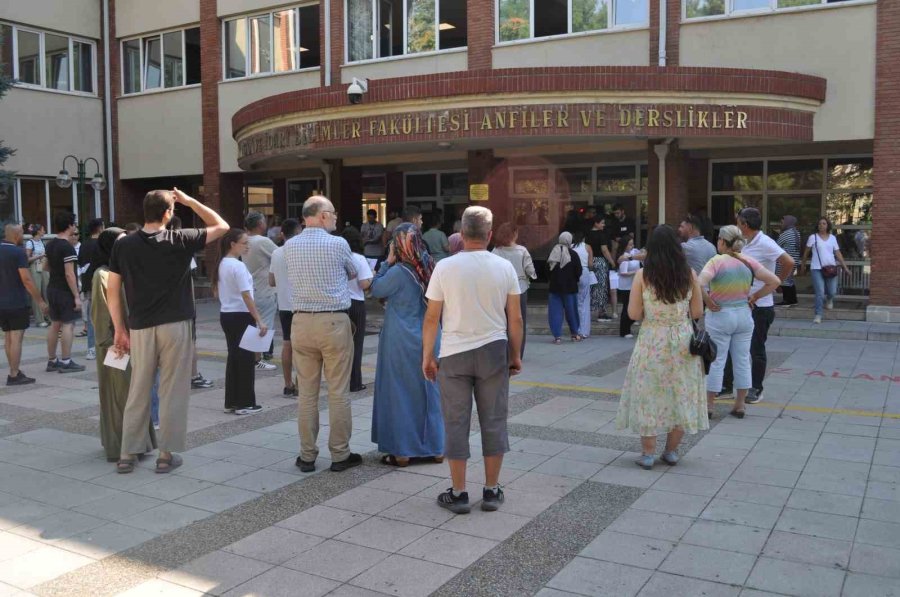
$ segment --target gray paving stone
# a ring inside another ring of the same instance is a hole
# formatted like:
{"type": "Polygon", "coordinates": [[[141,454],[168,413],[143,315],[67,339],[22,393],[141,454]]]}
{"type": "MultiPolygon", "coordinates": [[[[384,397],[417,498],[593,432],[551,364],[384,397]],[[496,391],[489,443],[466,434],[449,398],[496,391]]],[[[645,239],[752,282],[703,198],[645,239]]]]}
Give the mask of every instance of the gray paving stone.
{"type": "Polygon", "coordinates": [[[519,477],[507,486],[508,488],[526,492],[549,495],[560,497],[564,496],[581,484],[582,480],[555,475],[543,474],[535,472],[529,472],[519,477]]]}
{"type": "Polygon", "coordinates": [[[328,540],[283,563],[285,567],[342,582],[347,581],[387,558],[390,554],[382,551],[333,540],[328,540]]]}
{"type": "Polygon", "coordinates": [[[15,499],[4,504],[0,504],[0,531],[12,528],[28,522],[34,520],[40,519],[61,511],[59,508],[28,499],[15,499]]]}
{"type": "Polygon", "coordinates": [[[578,556],[655,570],[660,565],[674,546],[671,542],[615,532],[606,530],[602,533],[580,552],[578,556]]]}
{"type": "Polygon", "coordinates": [[[604,465],[595,463],[566,459],[556,455],[535,468],[532,472],[565,477],[569,477],[582,480],[590,478],[602,469],[604,465]]]}
{"type": "Polygon", "coordinates": [[[382,597],[385,593],[380,593],[346,584],[339,587],[327,595],[329,597],[382,597]]]}
{"type": "Polygon", "coordinates": [[[522,452],[509,452],[504,455],[503,467],[526,471],[531,470],[544,462],[551,456],[522,452]]]}
{"type": "Polygon", "coordinates": [[[753,452],[773,453],[791,456],[797,455],[809,457],[814,447],[808,444],[810,443],[763,437],[756,444],[753,448],[753,452]]]}
{"type": "Polygon", "coordinates": [[[435,479],[431,476],[415,474],[411,472],[393,471],[365,484],[364,487],[369,487],[382,490],[409,495],[414,495],[423,491],[431,487],[435,486],[435,479]]]}
{"type": "Polygon", "coordinates": [[[866,498],[863,504],[861,516],[865,518],[890,522],[900,521],[900,502],[896,501],[875,499],[873,498],[866,498]]]}
{"type": "MultiPolygon", "coordinates": [[[[434,499],[412,496],[379,513],[381,517],[397,520],[430,527],[437,527],[455,516],[454,514],[445,509],[438,507],[434,499]]],[[[503,506],[505,511],[509,503],[507,494],[507,502],[503,506]]]]}
{"type": "Polygon", "coordinates": [[[20,588],[27,589],[89,564],[95,560],[54,546],[46,546],[7,560],[0,569],[0,581],[20,588]]]}
{"type": "Polygon", "coordinates": [[[863,499],[858,496],[851,496],[825,492],[821,492],[799,489],[794,489],[786,506],[793,508],[855,517],[860,515],[860,509],[863,499]]]}
{"type": "Polygon", "coordinates": [[[549,494],[542,494],[520,491],[514,489],[504,488],[505,497],[505,501],[502,507],[502,511],[509,514],[531,518],[540,514],[553,505],[558,502],[561,498],[557,496],[549,494]]]}
{"type": "Polygon", "coordinates": [[[646,584],[637,597],[671,597],[676,595],[713,597],[735,597],[741,592],[739,587],[659,572],[656,572],[646,584]]]}
{"type": "Polygon", "coordinates": [[[378,517],[373,517],[336,536],[335,540],[390,552],[396,552],[428,533],[431,528],[424,526],[378,517]]]}
{"type": "Polygon", "coordinates": [[[746,467],[755,467],[775,469],[800,472],[804,469],[808,456],[804,454],[788,454],[754,449],[747,456],[743,463],[746,467]]]}
{"type": "Polygon", "coordinates": [[[352,580],[350,584],[400,597],[413,597],[426,596],[448,581],[460,571],[456,568],[446,566],[395,554],[352,580]]]}
{"type": "Polygon", "coordinates": [[[50,515],[46,517],[30,521],[26,524],[15,527],[10,530],[11,533],[46,543],[57,543],[71,536],[106,524],[106,520],[70,511],[62,511],[50,515]]]}
{"type": "Polygon", "coordinates": [[[183,471],[179,470],[174,473],[177,475],[214,483],[222,483],[256,470],[252,467],[229,462],[218,461],[214,461],[201,467],[196,467],[183,471]]]}
{"type": "Polygon", "coordinates": [[[646,492],[632,504],[632,508],[682,516],[697,517],[702,512],[709,500],[705,497],[651,489],[646,492]]]}
{"type": "Polygon", "coordinates": [[[548,583],[548,587],[585,595],[617,597],[630,597],[636,595],[644,584],[651,577],[651,571],[624,565],[576,557],[548,583]]]}
{"type": "Polygon", "coordinates": [[[866,463],[871,462],[875,447],[875,439],[871,438],[823,433],[812,454],[815,457],[866,463]]]}
{"type": "Polygon", "coordinates": [[[689,454],[686,457],[681,459],[677,466],[671,468],[666,474],[686,475],[722,479],[727,479],[731,477],[738,465],[733,462],[720,462],[708,460],[692,459],[689,454]]]}
{"type": "Polygon", "coordinates": [[[900,594],[900,580],[893,578],[886,578],[862,574],[852,573],[847,574],[843,592],[843,597],[895,597],[900,594]]]}
{"type": "Polygon", "coordinates": [[[504,540],[517,531],[529,522],[529,518],[512,515],[502,511],[496,512],[484,512],[479,509],[475,509],[468,515],[457,516],[442,525],[441,529],[475,536],[498,541],[504,540]]]}
{"type": "Polygon", "coordinates": [[[196,521],[210,516],[210,512],[173,503],[164,503],[163,505],[141,512],[131,517],[121,520],[121,523],[148,531],[152,533],[163,534],[178,529],[196,521]]]}
{"type": "Polygon", "coordinates": [[[185,477],[173,475],[155,475],[160,479],[140,486],[140,489],[136,491],[139,495],[158,499],[168,501],[176,500],[190,494],[195,493],[201,490],[213,487],[213,483],[185,477]]]}
{"type": "Polygon", "coordinates": [[[370,514],[376,514],[389,507],[406,499],[407,495],[366,487],[358,487],[345,492],[325,502],[324,505],[336,508],[370,514]]]}
{"type": "Polygon", "coordinates": [[[458,568],[466,568],[480,558],[499,543],[495,541],[452,532],[439,529],[435,529],[400,550],[399,554],[411,557],[458,568]]]}
{"type": "Polygon", "coordinates": [[[368,519],[370,515],[320,505],[316,505],[300,513],[281,521],[275,524],[281,527],[326,538],[332,537],[368,519]]]}
{"type": "Polygon", "coordinates": [[[781,513],[781,508],[762,504],[755,504],[725,499],[714,498],[700,516],[704,519],[756,527],[766,529],[772,529],[781,513]]]}
{"type": "Polygon", "coordinates": [[[561,591],[556,589],[549,588],[545,588],[536,593],[535,597],[570,597],[578,594],[565,591],[561,591]]]}
{"type": "Polygon", "coordinates": [[[900,550],[858,543],[853,546],[853,550],[850,560],[849,570],[881,576],[900,578],[900,550]]]}
{"type": "Polygon", "coordinates": [[[42,548],[46,545],[35,540],[15,534],[4,532],[0,532],[0,562],[20,556],[32,551],[42,548]]]}
{"type": "Polygon", "coordinates": [[[175,570],[161,574],[159,578],[196,590],[215,595],[222,595],[231,589],[264,572],[273,566],[269,564],[221,551],[214,551],[175,570]]]}
{"type": "Polygon", "coordinates": [[[895,466],[873,465],[871,468],[869,480],[874,481],[892,483],[900,483],[900,467],[895,466]]]}
{"type": "Polygon", "coordinates": [[[852,517],[785,508],[776,525],[775,530],[848,541],[853,540],[857,524],[857,519],[852,517]]]}
{"type": "Polygon", "coordinates": [[[285,568],[277,567],[263,573],[225,593],[225,597],[255,597],[259,596],[272,597],[319,597],[328,593],[339,586],[339,583],[316,576],[285,568]]]}
{"type": "Polygon", "coordinates": [[[747,582],[748,587],[780,593],[805,597],[836,597],[840,595],[845,572],[839,570],[806,564],[793,562],[774,560],[770,558],[762,557],[758,561],[747,582]]]}
{"type": "Polygon", "coordinates": [[[889,522],[864,519],[860,519],[855,540],[856,542],[882,546],[900,549],[900,524],[893,523],[889,522]]]}
{"type": "Polygon", "coordinates": [[[900,501],[900,485],[892,483],[887,483],[874,481],[870,481],[867,485],[867,497],[870,497],[878,499],[900,501]]]}
{"type": "Polygon", "coordinates": [[[768,485],[761,485],[739,481],[730,480],[726,482],[716,496],[718,498],[760,504],[775,506],[783,506],[786,502],[791,494],[791,489],[783,487],[768,485]]]}
{"type": "Polygon", "coordinates": [[[764,549],[762,554],[774,559],[794,561],[841,569],[845,569],[850,558],[851,542],[777,531],[773,531],[764,549]]]}
{"type": "Polygon", "coordinates": [[[259,531],[221,549],[229,553],[258,560],[277,565],[291,559],[321,543],[325,540],[321,537],[273,526],[259,531]]]}
{"type": "Polygon", "coordinates": [[[177,500],[176,503],[218,513],[243,503],[259,497],[259,493],[237,488],[220,485],[216,485],[186,496],[177,500]]]}
{"type": "Polygon", "coordinates": [[[756,484],[772,485],[782,487],[793,488],[796,484],[800,476],[800,471],[796,471],[754,466],[744,463],[737,468],[731,478],[733,480],[756,484]]]}
{"type": "Polygon", "coordinates": [[[154,579],[143,583],[128,590],[118,594],[117,597],[157,597],[161,596],[170,597],[203,597],[204,593],[179,585],[158,579],[154,579]]]}
{"type": "Polygon", "coordinates": [[[229,486],[262,493],[270,492],[295,482],[298,480],[296,476],[289,474],[264,469],[260,469],[235,478],[225,482],[224,484],[229,486]]]}
{"type": "Polygon", "coordinates": [[[652,486],[652,489],[662,491],[684,493],[698,496],[711,497],[717,494],[724,484],[724,480],[719,479],[678,475],[663,474],[652,486]]]}
{"type": "Polygon", "coordinates": [[[558,454],[571,446],[566,443],[535,439],[523,439],[512,447],[512,452],[523,452],[548,456],[553,456],[558,454]]]}
{"type": "Polygon", "coordinates": [[[683,543],[756,555],[761,552],[769,534],[768,530],[755,527],[705,520],[697,520],[690,528],[681,539],[683,543]]]}
{"type": "Polygon", "coordinates": [[[95,559],[101,559],[141,544],[154,538],[156,534],[115,523],[110,523],[79,533],[59,542],[58,547],[95,559]]]}
{"type": "Polygon", "coordinates": [[[717,582],[729,584],[741,584],[746,580],[757,558],[751,555],[685,544],[679,544],[669,555],[660,567],[661,571],[717,582]]]}
{"type": "Polygon", "coordinates": [[[570,460],[574,460],[599,464],[608,464],[620,456],[622,453],[621,451],[595,447],[575,445],[568,448],[559,454],[559,457],[570,460]]]}
{"type": "Polygon", "coordinates": [[[662,476],[663,472],[653,470],[649,471],[638,469],[636,466],[632,469],[619,466],[607,466],[590,479],[591,481],[638,488],[648,488],[652,485],[662,476]]]}
{"type": "Polygon", "coordinates": [[[691,526],[695,519],[686,517],[670,515],[632,509],[624,511],[609,527],[610,530],[647,537],[673,541],[678,541],[691,526]]]}

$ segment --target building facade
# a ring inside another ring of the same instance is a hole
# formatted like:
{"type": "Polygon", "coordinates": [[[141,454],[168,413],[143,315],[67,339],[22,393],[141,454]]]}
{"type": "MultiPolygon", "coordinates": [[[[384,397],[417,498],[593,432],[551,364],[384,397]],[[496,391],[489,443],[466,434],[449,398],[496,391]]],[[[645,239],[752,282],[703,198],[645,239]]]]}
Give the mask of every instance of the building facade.
{"type": "Polygon", "coordinates": [[[0,217],[42,222],[69,205],[122,223],[139,219],[141,198],[148,189],[176,186],[192,192],[237,224],[247,209],[295,217],[304,199],[316,190],[332,196],[343,221],[360,222],[366,209],[375,208],[381,220],[407,204],[418,204],[429,218],[449,227],[466,206],[479,201],[494,210],[496,222],[515,221],[523,244],[540,260],[547,253],[568,210],[622,206],[637,223],[639,245],[656,223],[676,224],[687,212],[705,212],[717,226],[731,223],[741,206],[760,207],[767,233],[777,234],[783,215],[795,215],[805,236],[821,214],[830,218],[852,273],[841,280],[841,294],[867,302],[869,320],[900,321],[900,275],[889,263],[900,244],[900,168],[900,34],[900,5],[884,0],[336,0],[285,2],[277,0],[33,0],[0,3],[3,64],[20,82],[0,104],[3,139],[18,151],[5,167],[18,172],[17,185],[0,200],[0,217]],[[102,192],[59,188],[53,180],[67,155],[95,157],[110,187],[102,192]],[[366,91],[349,100],[348,89],[357,81],[366,91]]]}

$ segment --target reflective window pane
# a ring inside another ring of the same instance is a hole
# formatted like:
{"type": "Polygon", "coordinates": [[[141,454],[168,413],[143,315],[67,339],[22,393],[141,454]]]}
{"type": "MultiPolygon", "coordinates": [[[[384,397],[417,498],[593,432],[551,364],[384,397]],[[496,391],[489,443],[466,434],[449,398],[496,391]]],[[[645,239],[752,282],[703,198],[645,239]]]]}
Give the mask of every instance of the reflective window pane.
{"type": "Polygon", "coordinates": [[[556,189],[558,194],[563,197],[573,194],[592,192],[592,170],[589,166],[585,168],[558,168],[557,175],[556,189]]]}
{"type": "Polygon", "coordinates": [[[868,260],[871,255],[870,247],[871,233],[871,226],[852,226],[836,225],[832,231],[837,240],[839,248],[845,260],[852,261],[861,261],[868,260]]]}
{"type": "Polygon", "coordinates": [[[649,13],[648,0],[615,0],[615,24],[619,26],[626,25],[639,25],[649,23],[649,13]]]}
{"type": "Polygon", "coordinates": [[[460,172],[458,173],[444,173],[440,175],[440,184],[441,196],[446,198],[455,197],[468,197],[469,188],[468,187],[468,172],[460,172]]]}
{"type": "Polygon", "coordinates": [[[768,195],[768,222],[764,224],[768,233],[777,239],[776,231],[780,228],[782,219],[786,215],[791,215],[797,218],[799,228],[804,234],[813,228],[821,213],[821,194],[786,196],[778,195],[768,195]]]}
{"type": "Polygon", "coordinates": [[[597,168],[597,191],[606,192],[622,192],[635,191],[637,187],[637,182],[635,178],[636,170],[634,165],[626,165],[622,166],[603,166],[597,168]]]}
{"type": "Polygon", "coordinates": [[[270,15],[264,15],[249,19],[250,43],[250,73],[254,74],[271,72],[272,68],[271,57],[271,33],[270,28],[271,20],[270,15]]]}
{"type": "Polygon", "coordinates": [[[778,8],[790,8],[800,6],[805,6],[819,4],[823,2],[820,0],[778,0],[777,4],[778,8]]]}
{"type": "Polygon", "coordinates": [[[291,9],[273,13],[273,36],[274,72],[283,72],[298,69],[298,61],[297,41],[299,36],[298,31],[298,13],[296,9],[291,9]]]}
{"type": "Polygon", "coordinates": [[[733,0],[732,10],[733,12],[748,11],[764,9],[769,9],[770,5],[770,0],[733,0]]]}
{"type": "Polygon", "coordinates": [[[763,187],[763,161],[757,162],[714,163],[712,169],[712,191],[761,191],[763,187]]]}
{"type": "Polygon", "coordinates": [[[247,38],[247,19],[238,19],[226,22],[225,32],[226,70],[225,75],[226,79],[242,77],[246,76],[247,38]]]}
{"type": "Polygon", "coordinates": [[[192,85],[201,83],[201,61],[200,38],[200,28],[192,28],[184,31],[185,41],[185,72],[186,74],[185,85],[192,85]]]}
{"type": "Polygon", "coordinates": [[[467,47],[467,0],[441,0],[440,4],[439,27],[439,50],[463,47],[467,47]]]}
{"type": "Polygon", "coordinates": [[[348,56],[350,61],[366,60],[373,58],[373,38],[372,23],[373,15],[372,10],[373,6],[371,0],[347,0],[348,13],[347,17],[348,37],[348,56]]]}
{"type": "Polygon", "coordinates": [[[144,65],[144,89],[153,89],[161,87],[162,82],[160,37],[153,37],[143,39],[144,45],[143,55],[144,65]]]}
{"type": "Polygon", "coordinates": [[[40,38],[39,34],[21,30],[18,30],[17,35],[18,63],[18,80],[23,83],[37,85],[41,85],[40,66],[40,38]]]}
{"type": "Polygon", "coordinates": [[[873,184],[873,158],[839,158],[828,160],[828,179],[827,184],[829,189],[856,189],[871,188],[873,184]]]}
{"type": "Polygon", "coordinates": [[[91,44],[79,42],[73,40],[72,44],[73,50],[73,91],[93,92],[93,47],[91,44]]]}
{"type": "Polygon", "coordinates": [[[538,169],[515,170],[513,173],[513,193],[519,195],[545,195],[549,193],[549,174],[547,169],[542,168],[538,169]]]}
{"type": "Polygon", "coordinates": [[[523,39],[527,39],[531,36],[530,23],[530,0],[499,0],[499,41],[510,41],[523,39]]]}
{"type": "Polygon", "coordinates": [[[767,189],[772,190],[818,190],[822,188],[823,176],[823,162],[819,158],[809,160],[769,160],[768,167],[767,189]]]}
{"type": "Polygon", "coordinates": [[[45,84],[48,88],[69,91],[69,38],[50,34],[44,34],[44,41],[45,63],[46,75],[45,84]]]}
{"type": "Polygon", "coordinates": [[[541,37],[557,35],[563,35],[568,33],[568,4],[567,0],[543,0],[543,2],[534,2],[534,37],[541,37]]]}
{"type": "Polygon", "coordinates": [[[164,34],[163,38],[164,60],[163,64],[164,72],[164,87],[169,88],[183,85],[183,65],[182,32],[178,31],[164,34]]]}
{"type": "Polygon", "coordinates": [[[831,193],[826,196],[826,216],[836,225],[872,225],[872,193],[855,192],[857,193],[845,192],[847,193],[831,193]]]}
{"type": "Polygon", "coordinates": [[[127,41],[122,44],[123,50],[123,89],[125,94],[141,92],[140,67],[140,40],[136,39],[127,41]]]}
{"type": "Polygon", "coordinates": [[[720,15],[725,14],[725,0],[686,0],[685,5],[685,13],[687,18],[693,18],[720,15]]]}
{"type": "Polygon", "coordinates": [[[300,68],[307,68],[320,66],[320,62],[319,9],[317,5],[299,8],[299,15],[300,23],[299,64],[300,68]]]}
{"type": "Polygon", "coordinates": [[[437,197],[437,179],[435,174],[411,174],[406,176],[406,197],[437,197]]]}
{"type": "Polygon", "coordinates": [[[435,0],[407,0],[407,53],[414,53],[436,50],[435,27],[435,0]]]}
{"type": "Polygon", "coordinates": [[[572,0],[572,32],[580,32],[606,29],[609,25],[609,0],[572,0]]]}
{"type": "Polygon", "coordinates": [[[378,43],[378,57],[386,57],[402,55],[404,51],[403,44],[403,0],[376,0],[378,43]]]}
{"type": "Polygon", "coordinates": [[[31,224],[40,224],[46,227],[47,223],[46,192],[45,180],[29,179],[20,179],[19,183],[21,190],[20,196],[22,217],[24,223],[31,224]]]}
{"type": "Polygon", "coordinates": [[[711,200],[711,220],[715,226],[734,225],[736,214],[742,209],[746,207],[755,207],[762,210],[763,199],[762,195],[749,194],[747,195],[735,195],[713,196],[711,200]]]}
{"type": "Polygon", "coordinates": [[[9,77],[13,77],[13,39],[11,26],[0,23],[0,72],[9,77]]]}

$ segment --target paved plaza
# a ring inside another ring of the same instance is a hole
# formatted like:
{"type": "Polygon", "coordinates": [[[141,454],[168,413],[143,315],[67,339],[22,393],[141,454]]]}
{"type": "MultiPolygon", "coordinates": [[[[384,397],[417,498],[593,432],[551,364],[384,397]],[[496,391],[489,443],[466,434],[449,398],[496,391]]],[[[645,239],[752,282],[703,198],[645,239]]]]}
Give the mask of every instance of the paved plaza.
{"type": "MultiPolygon", "coordinates": [[[[28,329],[22,370],[38,379],[37,385],[0,390],[0,595],[89,595],[366,596],[483,595],[738,596],[790,595],[876,597],[900,594],[900,353],[897,342],[779,336],[769,339],[770,370],[763,403],[749,407],[745,420],[724,417],[731,406],[722,401],[709,432],[686,437],[679,465],[644,471],[633,465],[640,445],[636,435],[615,431],[613,420],[633,341],[604,336],[554,347],[546,336],[529,336],[523,374],[514,380],[510,405],[511,453],[507,455],[501,477],[507,500],[499,512],[453,515],[434,504],[436,495],[450,486],[447,463],[394,469],[379,464],[370,437],[372,394],[377,334],[366,337],[365,376],[370,390],[353,395],[354,430],[351,449],[364,455],[364,465],[339,474],[327,470],[328,409],[322,400],[319,471],[304,475],[293,464],[299,448],[294,401],[281,396],[281,373],[258,374],[256,388],[263,413],[242,418],[222,413],[225,348],[215,304],[200,305],[198,339],[201,371],[216,387],[192,392],[186,464],[171,475],[155,475],[149,458],[131,475],[118,475],[100,450],[95,364],[82,374],[45,373],[45,330],[28,329]]],[[[470,464],[470,496],[480,496],[483,469],[479,457],[470,464]]],[[[481,452],[477,427],[471,437],[474,455],[481,452]]],[[[82,363],[84,339],[78,339],[76,358],[82,363]]]]}

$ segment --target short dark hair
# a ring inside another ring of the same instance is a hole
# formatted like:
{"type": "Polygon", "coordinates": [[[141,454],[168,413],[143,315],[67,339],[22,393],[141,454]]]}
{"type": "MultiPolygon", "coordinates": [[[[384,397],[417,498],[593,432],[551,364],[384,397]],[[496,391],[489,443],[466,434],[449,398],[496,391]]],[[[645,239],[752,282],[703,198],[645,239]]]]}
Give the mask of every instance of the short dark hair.
{"type": "Polygon", "coordinates": [[[248,231],[256,229],[260,223],[266,222],[266,216],[258,211],[249,211],[245,218],[245,229],[248,231]]]}
{"type": "Polygon", "coordinates": [[[64,211],[59,211],[54,216],[54,233],[62,233],[75,224],[75,217],[72,212],[64,211]]]}
{"type": "Polygon", "coordinates": [[[417,206],[413,205],[409,205],[404,208],[403,213],[403,220],[406,222],[411,222],[416,218],[422,215],[422,210],[417,206]]]}
{"type": "Polygon", "coordinates": [[[701,219],[697,216],[693,214],[687,214],[682,218],[682,222],[686,223],[694,227],[697,231],[702,233],[703,229],[703,223],[701,219]]]}
{"type": "Polygon", "coordinates": [[[173,215],[170,221],[166,227],[170,230],[178,230],[182,229],[183,224],[181,219],[178,215],[173,215]]]}
{"type": "Polygon", "coordinates": [[[126,234],[130,234],[136,232],[141,229],[141,225],[136,222],[131,222],[127,224],[126,223],[125,228],[126,234]]]}
{"type": "Polygon", "coordinates": [[[346,240],[350,247],[350,250],[354,253],[362,253],[363,250],[361,236],[359,230],[352,226],[348,226],[341,232],[341,236],[346,240]]]}
{"type": "Polygon", "coordinates": [[[104,222],[102,218],[96,218],[91,220],[88,224],[87,231],[90,236],[100,231],[100,229],[104,227],[104,222]]]}
{"type": "Polygon", "coordinates": [[[370,209],[366,211],[368,217],[369,216],[375,216],[377,219],[377,211],[374,209],[370,209]]]}
{"type": "Polygon", "coordinates": [[[298,232],[300,225],[298,220],[294,218],[288,218],[283,220],[281,224],[281,231],[285,239],[286,240],[296,235],[298,232]]]}
{"type": "Polygon", "coordinates": [[[752,207],[748,207],[740,210],[737,215],[737,218],[743,222],[749,229],[756,231],[760,230],[762,225],[762,217],[760,211],[756,208],[752,207]]]}
{"type": "Polygon", "coordinates": [[[147,193],[143,201],[144,224],[162,222],[166,212],[170,210],[174,209],[174,198],[171,192],[166,190],[154,190],[147,193]]]}
{"type": "Polygon", "coordinates": [[[624,211],[624,208],[622,204],[621,203],[617,203],[612,206],[612,211],[620,211],[618,210],[624,211]]]}

